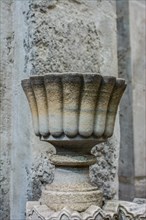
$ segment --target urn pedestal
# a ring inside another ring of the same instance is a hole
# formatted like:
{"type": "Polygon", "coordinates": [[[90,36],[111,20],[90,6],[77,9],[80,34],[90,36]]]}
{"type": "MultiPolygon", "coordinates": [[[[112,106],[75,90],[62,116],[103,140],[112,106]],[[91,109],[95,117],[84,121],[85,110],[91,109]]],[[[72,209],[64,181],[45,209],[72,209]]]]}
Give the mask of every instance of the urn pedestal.
{"type": "Polygon", "coordinates": [[[96,162],[96,158],[90,154],[91,149],[97,144],[105,141],[113,135],[115,119],[120,99],[126,87],[125,81],[122,79],[117,79],[114,77],[103,77],[97,74],[89,73],[80,74],[78,73],[51,73],[44,76],[33,76],[22,81],[22,85],[30,106],[33,122],[35,134],[40,137],[41,141],[46,141],[52,144],[56,149],[57,154],[52,156],[51,161],[56,167],[55,178],[53,183],[45,186],[42,190],[42,194],[40,202],[51,210],[57,211],[61,211],[64,207],[68,207],[77,212],[83,212],[92,206],[102,207],[102,192],[95,186],[90,183],[88,171],[88,167],[96,162]]]}

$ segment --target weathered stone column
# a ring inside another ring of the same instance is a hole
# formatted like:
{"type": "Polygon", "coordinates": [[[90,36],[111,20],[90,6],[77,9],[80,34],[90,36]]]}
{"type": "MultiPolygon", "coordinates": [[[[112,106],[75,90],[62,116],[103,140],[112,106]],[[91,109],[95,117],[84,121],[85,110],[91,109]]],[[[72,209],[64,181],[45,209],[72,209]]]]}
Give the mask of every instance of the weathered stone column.
{"type": "Polygon", "coordinates": [[[129,1],[129,7],[130,13],[129,17],[131,26],[130,25],[131,39],[131,63],[132,69],[133,101],[133,123],[134,145],[134,149],[135,175],[134,179],[135,193],[135,197],[146,198],[146,141],[146,33],[145,29],[146,23],[146,1],[142,0],[140,2],[136,0],[134,1],[129,1]],[[138,18],[135,23],[135,16],[138,18]]]}
{"type": "MultiPolygon", "coordinates": [[[[59,72],[75,71],[84,72],[97,72],[102,75],[117,76],[116,28],[116,13],[114,1],[64,1],[44,1],[32,1],[28,0],[24,1],[10,1],[1,0],[1,29],[3,36],[1,43],[2,71],[3,75],[2,94],[1,98],[2,102],[1,108],[2,129],[1,138],[2,144],[1,152],[2,170],[2,181],[3,189],[2,194],[4,207],[3,214],[5,220],[11,211],[11,219],[24,219],[25,215],[25,205],[27,200],[38,200],[41,193],[41,186],[53,180],[52,167],[48,161],[43,162],[47,151],[49,158],[48,144],[39,141],[32,132],[32,125],[28,108],[27,103],[20,85],[21,80],[33,74],[43,74],[56,71],[59,72]],[[42,167],[46,170],[42,173],[42,167]],[[11,173],[9,168],[11,163],[11,173]]],[[[118,186],[117,171],[119,144],[119,136],[118,117],[117,119],[114,136],[109,142],[94,149],[95,156],[101,155],[96,164],[91,171],[91,179],[103,190],[105,198],[112,198],[118,195],[118,186]],[[102,169],[102,175],[99,175],[99,169],[102,169]],[[97,176],[100,176],[100,182],[97,182],[97,176]],[[104,153],[108,151],[108,156],[104,153]]]]}
{"type": "MultiPolygon", "coordinates": [[[[115,1],[90,1],[86,0],[84,1],[66,1],[30,1],[29,6],[29,10],[26,16],[29,34],[28,41],[25,39],[25,46],[27,53],[26,71],[33,75],[42,75],[47,74],[50,72],[95,72],[100,74],[103,76],[107,75],[110,76],[117,76],[117,56],[116,23],[116,10],[115,1]]],[[[98,147],[93,151],[95,155],[101,154],[101,156],[97,163],[93,168],[91,172],[92,181],[102,188],[104,188],[104,197],[109,198],[118,197],[118,166],[119,144],[119,128],[118,117],[117,119],[114,136],[105,145],[107,147],[102,146],[98,147]],[[103,176],[99,175],[101,181],[97,181],[96,177],[102,168],[103,176]],[[108,153],[108,159],[104,152],[108,153]]]]}

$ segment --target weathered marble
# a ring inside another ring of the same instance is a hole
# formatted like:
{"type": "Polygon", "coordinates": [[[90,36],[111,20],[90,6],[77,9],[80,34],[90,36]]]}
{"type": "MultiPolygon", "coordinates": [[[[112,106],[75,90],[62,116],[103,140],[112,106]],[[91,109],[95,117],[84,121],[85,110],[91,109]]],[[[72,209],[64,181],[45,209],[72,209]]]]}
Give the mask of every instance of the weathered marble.
{"type": "MultiPolygon", "coordinates": [[[[1,101],[0,107],[1,109],[1,132],[0,142],[2,140],[0,158],[1,156],[1,205],[1,218],[9,219],[10,215],[12,219],[24,219],[25,213],[25,205],[27,200],[37,200],[40,195],[40,188],[46,181],[45,175],[38,176],[38,167],[41,167],[40,162],[41,158],[47,157],[49,162],[49,150],[46,146],[46,142],[40,142],[38,138],[34,135],[32,128],[31,117],[26,104],[26,100],[20,84],[21,80],[33,74],[43,74],[58,70],[59,72],[68,71],[82,71],[98,72],[101,68],[101,75],[117,76],[116,30],[116,19],[115,4],[113,1],[109,2],[101,1],[77,1],[48,1],[32,1],[28,0],[22,1],[18,1],[0,0],[1,28],[1,51],[1,78],[2,82],[0,86],[2,92],[0,97],[1,101]],[[101,66],[99,60],[103,61],[101,66]],[[34,71],[36,66],[37,72],[34,71]],[[41,69],[41,73],[37,70],[41,69]]],[[[117,165],[119,144],[118,138],[119,132],[117,118],[115,133],[115,137],[112,138],[115,149],[116,160],[110,161],[117,165]]],[[[117,196],[118,190],[117,169],[115,169],[115,177],[111,183],[111,187],[115,186],[116,190],[113,196],[117,196]]],[[[49,182],[53,180],[53,174],[49,175],[53,171],[51,166],[47,163],[44,168],[48,170],[49,182]]],[[[106,193],[107,197],[111,193],[106,193]]]]}
{"type": "MultiPolygon", "coordinates": [[[[26,51],[25,68],[25,72],[31,75],[45,75],[52,72],[88,72],[92,73],[96,72],[103,76],[113,76],[117,77],[117,64],[116,31],[116,12],[115,1],[106,1],[102,0],[92,1],[84,0],[74,1],[60,1],[54,0],[42,1],[38,0],[36,1],[28,0],[29,9],[25,14],[26,21],[28,29],[28,34],[25,38],[24,43],[24,47],[26,51]]],[[[104,157],[105,163],[111,164],[111,171],[106,173],[107,175],[107,183],[103,184],[110,187],[106,190],[104,188],[104,195],[106,198],[111,198],[118,197],[118,166],[119,144],[119,129],[118,116],[117,119],[114,136],[111,138],[110,143],[107,143],[108,148],[111,153],[110,161],[104,157]],[[111,179],[111,172],[113,173],[111,179]]],[[[58,114],[58,118],[53,116],[53,111],[51,106],[54,106],[54,100],[51,99],[50,92],[50,85],[46,86],[46,87],[50,104],[49,112],[53,117],[50,119],[51,131],[55,136],[62,132],[62,123],[60,115],[60,105],[56,106],[55,112],[58,114]],[[54,118],[58,123],[57,127],[54,127],[54,118]]],[[[65,130],[72,136],[76,134],[77,125],[76,127],[77,114],[69,113],[68,109],[65,110],[66,118],[65,124],[66,128],[70,127],[71,131],[65,130]],[[69,116],[70,120],[66,117],[69,116]]],[[[56,81],[56,99],[62,99],[57,94],[61,93],[56,81]]],[[[76,104],[75,99],[79,94],[77,89],[74,93],[74,100],[73,107],[76,108],[76,104]]],[[[92,175],[92,179],[97,186],[96,175],[92,175]]],[[[92,120],[93,124],[93,117],[89,115],[88,120],[92,120]]],[[[66,100],[65,105],[73,105],[66,100]]],[[[68,87],[64,87],[65,92],[68,87]]],[[[102,114],[98,119],[99,121],[102,116],[102,114]]],[[[82,133],[82,126],[80,126],[81,131],[82,133]]],[[[84,108],[84,103],[81,104],[84,108]]],[[[89,134],[89,127],[87,131],[89,134]]],[[[46,78],[46,84],[48,83],[46,78]]]]}

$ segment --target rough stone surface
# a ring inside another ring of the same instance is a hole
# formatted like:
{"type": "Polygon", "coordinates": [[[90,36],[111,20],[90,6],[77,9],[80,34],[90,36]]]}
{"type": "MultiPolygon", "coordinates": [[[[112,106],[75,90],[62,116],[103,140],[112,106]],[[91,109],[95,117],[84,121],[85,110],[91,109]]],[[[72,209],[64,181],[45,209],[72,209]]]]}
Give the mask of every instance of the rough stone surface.
{"type": "Polygon", "coordinates": [[[110,200],[112,201],[108,201],[103,208],[103,209],[107,214],[111,215],[112,219],[115,220],[141,220],[146,219],[146,209],[145,204],[137,204],[133,202],[129,202],[120,200],[110,200]]]}
{"type": "MultiPolygon", "coordinates": [[[[1,97],[2,103],[1,107],[2,111],[1,117],[2,121],[1,146],[2,176],[1,186],[2,184],[2,213],[1,218],[7,220],[11,215],[11,219],[19,220],[25,218],[25,205],[28,198],[38,199],[37,190],[32,190],[30,181],[33,181],[31,175],[35,173],[38,180],[37,168],[40,162],[37,159],[44,149],[48,148],[48,144],[41,142],[34,136],[32,126],[31,118],[26,100],[20,85],[21,80],[33,74],[40,74],[39,68],[43,73],[58,71],[81,71],[79,72],[95,71],[103,75],[117,76],[116,30],[116,21],[115,2],[102,0],[94,1],[32,1],[14,1],[10,2],[5,0],[0,1],[2,35],[1,36],[2,60],[1,58],[2,66],[2,93],[1,97]],[[68,22],[65,27],[67,34],[64,31],[63,22],[68,22]],[[55,31],[63,35],[60,42],[60,38],[55,31]],[[55,46],[54,38],[58,44],[55,46]],[[82,42],[85,48],[85,52],[82,46],[82,42]],[[74,46],[70,45],[75,41],[74,46]],[[9,167],[11,159],[11,169],[9,167]],[[77,31],[75,35],[73,31],[77,31]],[[47,30],[51,27],[49,32],[47,30]],[[83,34],[80,33],[81,29],[83,34]]],[[[117,139],[119,140],[119,136],[118,117],[117,119],[115,133],[115,139],[112,139],[114,144],[117,139]]],[[[118,159],[119,142],[117,142],[115,165],[117,167],[118,159]]],[[[117,170],[113,184],[118,190],[117,170]]],[[[40,184],[40,179],[37,183],[40,184]]],[[[53,169],[48,165],[49,168],[53,169]]]]}
{"type": "Polygon", "coordinates": [[[27,71],[29,70],[31,74],[45,74],[49,72],[95,72],[106,75],[111,75],[116,74],[117,70],[116,61],[115,45],[114,41],[116,40],[115,35],[116,27],[115,22],[115,13],[114,2],[110,1],[94,1],[90,2],[87,0],[85,1],[30,1],[29,10],[26,17],[29,29],[29,36],[28,41],[25,41],[25,47],[27,51],[26,67],[27,71]],[[106,36],[109,31],[108,39],[104,36],[106,36]],[[104,55],[106,50],[106,56],[104,55]]]}
{"type": "Polygon", "coordinates": [[[120,198],[126,200],[131,199],[131,201],[134,197],[134,154],[133,119],[133,114],[131,114],[133,106],[132,87],[131,59],[130,40],[130,34],[129,11],[129,1],[117,1],[117,25],[118,33],[117,37],[118,41],[118,57],[119,77],[121,77],[125,78],[128,86],[127,87],[125,93],[125,95],[121,101],[120,110],[120,133],[121,137],[120,148],[119,173],[120,189],[119,194],[120,198]]]}
{"type": "Polygon", "coordinates": [[[97,157],[97,161],[95,165],[93,165],[90,169],[90,173],[91,181],[93,181],[99,188],[103,190],[103,192],[105,199],[113,199],[116,194],[116,190],[114,180],[115,182],[115,177],[117,173],[117,168],[115,164],[115,160],[117,160],[116,150],[117,144],[118,143],[112,144],[114,143],[110,141],[112,140],[109,140],[105,143],[103,143],[96,146],[92,149],[92,153],[97,157]]]}
{"type": "Polygon", "coordinates": [[[140,198],[134,198],[133,202],[139,204],[146,204],[146,199],[140,198]]]}
{"type": "Polygon", "coordinates": [[[146,220],[146,211],[145,204],[138,204],[129,202],[112,200],[108,202],[103,209],[97,206],[91,206],[86,210],[83,212],[76,212],[69,208],[65,207],[61,210],[57,212],[55,212],[47,207],[46,205],[42,205],[38,202],[39,203],[33,202],[28,202],[27,205],[27,220],[35,220],[39,219],[44,220],[75,220],[73,219],[82,220],[86,220],[90,219],[95,220],[146,220]]]}
{"type": "Polygon", "coordinates": [[[27,170],[28,178],[28,186],[27,197],[28,201],[36,201],[40,199],[42,191],[42,185],[44,185],[52,183],[54,178],[54,171],[55,167],[54,166],[50,164],[49,156],[47,152],[41,152],[39,156],[37,155],[34,159],[34,161],[32,165],[31,170],[27,170]]]}
{"type": "MultiPolygon", "coordinates": [[[[45,140],[57,147],[57,154],[65,157],[72,158],[73,153],[76,155],[83,156],[90,153],[91,150],[94,145],[107,140],[113,133],[113,132],[118,105],[126,86],[124,80],[111,77],[102,77],[97,74],[81,74],[77,73],[63,74],[50,73],[49,75],[31,77],[22,81],[22,86],[27,97],[32,115],[36,135],[41,136],[41,140],[45,140]],[[58,127],[58,120],[63,122],[60,124],[60,131],[56,130],[58,127]]],[[[55,179],[53,183],[42,191],[41,201],[49,207],[57,211],[65,206],[68,206],[74,210],[82,211],[88,208],[90,204],[101,206],[102,202],[102,197],[100,192],[96,188],[94,189],[89,183],[86,185],[87,179],[85,176],[81,184],[79,180],[83,178],[81,171],[85,169],[81,166],[77,169],[78,166],[81,159],[79,158],[72,164],[65,159],[63,164],[61,165],[66,167],[57,172],[58,168],[56,167],[55,179]]],[[[110,145],[107,141],[108,151],[104,145],[103,148],[104,158],[101,158],[101,149],[97,147],[98,152],[96,156],[101,160],[100,165],[98,171],[92,173],[95,178],[97,172],[97,178],[95,182],[103,182],[100,185],[105,194],[105,199],[110,199],[114,197],[116,193],[116,190],[111,189],[111,181],[115,182],[116,171],[117,169],[115,162],[117,158],[116,152],[111,141],[110,145]],[[107,164],[110,165],[107,171],[107,164]],[[111,167],[114,166],[115,170],[111,167]],[[102,169],[104,166],[105,170],[102,169]]],[[[58,166],[58,161],[54,164],[58,166]]]]}
{"type": "MultiPolygon", "coordinates": [[[[57,148],[57,154],[61,155],[61,159],[67,158],[72,161],[63,160],[60,168],[56,167],[55,178],[52,184],[49,187],[48,185],[42,189],[41,202],[51,208],[57,211],[67,206],[76,211],[83,211],[91,205],[95,205],[102,206],[102,194],[98,189],[89,184],[88,175],[88,170],[79,164],[82,162],[81,156],[88,155],[95,144],[104,141],[111,136],[113,132],[118,105],[121,97],[125,88],[125,81],[123,80],[112,77],[102,77],[97,74],[81,74],[77,73],[63,74],[50,73],[49,75],[31,77],[28,79],[22,81],[22,86],[27,97],[32,115],[34,126],[35,134],[41,136],[41,140],[46,140],[57,148]],[[80,156],[77,160],[73,161],[72,158],[72,154],[80,156]],[[56,130],[58,127],[58,120],[61,121],[60,126],[60,131],[56,130]]],[[[49,183],[48,178],[48,174],[45,167],[49,168],[49,162],[45,163],[41,160],[37,168],[36,176],[42,177],[43,183],[49,183]]],[[[108,178],[108,171],[103,173],[101,168],[98,172],[100,176],[100,170],[104,177],[104,182],[107,182],[108,178]]],[[[59,157],[56,157],[56,162],[53,164],[58,166],[59,157]]],[[[109,197],[112,198],[116,193],[116,189],[109,197]]],[[[110,180],[114,181],[116,175],[112,175],[110,180]]],[[[110,158],[108,163],[112,163],[114,158],[110,158]]],[[[106,193],[107,184],[102,190],[106,193]]],[[[100,181],[100,177],[98,175],[96,181],[100,181]]],[[[37,183],[37,178],[34,178],[33,182],[37,183]]],[[[115,150],[114,148],[110,153],[114,154],[115,150]]],[[[88,162],[84,164],[88,167],[88,162]]],[[[107,151],[105,154],[108,159],[107,151]]],[[[101,157],[98,154],[95,156],[101,157]]],[[[110,183],[107,187],[110,188],[110,183]]]]}
{"type": "Polygon", "coordinates": [[[112,220],[111,216],[105,213],[100,207],[96,206],[91,206],[86,210],[83,212],[77,212],[69,208],[65,207],[61,210],[57,212],[53,212],[55,211],[49,209],[47,206],[38,204],[32,202],[28,202],[27,205],[27,220],[35,220],[39,219],[50,220],[75,220],[73,219],[82,220],[94,219],[99,220],[112,220]]]}
{"type": "Polygon", "coordinates": [[[0,32],[0,54],[1,57],[0,62],[0,75],[1,73],[0,82],[0,123],[1,121],[0,130],[0,177],[0,217],[2,220],[9,219],[16,219],[20,220],[25,218],[25,209],[27,198],[27,192],[30,192],[29,185],[28,170],[31,170],[34,154],[39,155],[38,144],[42,153],[45,143],[40,143],[34,136],[32,132],[30,116],[28,112],[27,103],[21,87],[21,81],[24,77],[27,77],[27,73],[23,73],[25,57],[25,53],[23,45],[23,41],[27,34],[27,29],[24,16],[27,9],[27,1],[13,1],[12,3],[2,0],[0,3],[0,32]],[[31,146],[33,146],[33,154],[32,150],[31,146]]]}
{"type": "Polygon", "coordinates": [[[9,1],[2,1],[0,4],[0,215],[2,219],[10,219],[10,172],[11,164],[10,160],[12,140],[12,96],[10,95],[12,92],[12,75],[11,70],[14,61],[13,57],[14,39],[14,35],[11,26],[12,26],[11,19],[12,21],[11,6],[9,1]]]}

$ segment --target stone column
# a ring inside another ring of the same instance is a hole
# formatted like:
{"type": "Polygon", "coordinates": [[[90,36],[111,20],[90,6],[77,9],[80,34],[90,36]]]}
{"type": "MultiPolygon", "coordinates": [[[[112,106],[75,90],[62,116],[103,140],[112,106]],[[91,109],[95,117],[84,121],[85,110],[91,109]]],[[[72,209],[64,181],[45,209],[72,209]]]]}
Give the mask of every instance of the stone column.
{"type": "Polygon", "coordinates": [[[117,37],[118,51],[118,59],[119,73],[119,77],[126,79],[128,85],[123,98],[121,102],[120,109],[120,132],[121,136],[120,149],[119,171],[119,175],[120,189],[119,194],[120,198],[126,200],[134,198],[134,154],[133,119],[133,97],[132,88],[131,57],[131,53],[130,32],[129,9],[129,1],[117,1],[117,27],[118,33],[117,37]]]}
{"type": "Polygon", "coordinates": [[[142,0],[142,1],[133,0],[135,1],[129,1],[129,15],[130,23],[131,57],[132,79],[133,105],[133,123],[134,145],[134,150],[135,174],[134,178],[135,186],[135,197],[139,197],[146,198],[146,30],[146,1],[142,0]]]}
{"type": "MultiPolygon", "coordinates": [[[[66,72],[70,71],[85,72],[97,72],[102,75],[117,76],[117,60],[116,37],[116,16],[115,1],[107,1],[103,0],[91,1],[85,1],[79,0],[75,1],[43,0],[32,1],[28,0],[24,1],[13,0],[12,3],[2,0],[1,6],[2,24],[1,29],[3,36],[1,47],[3,81],[1,98],[2,102],[2,111],[1,118],[3,122],[2,127],[1,139],[2,143],[1,154],[3,166],[2,181],[4,192],[3,199],[5,200],[3,213],[4,219],[9,219],[9,213],[11,212],[11,219],[25,219],[25,205],[27,200],[38,200],[41,193],[41,186],[53,180],[53,168],[46,158],[46,151],[50,155],[47,144],[41,142],[34,136],[29,112],[26,100],[20,85],[22,79],[34,74],[43,74],[51,72],[66,72]],[[11,176],[9,166],[11,160],[11,176]]],[[[104,189],[104,198],[110,198],[117,197],[118,191],[118,181],[117,174],[119,147],[119,124],[117,119],[114,136],[109,142],[105,144],[105,151],[102,145],[92,151],[98,157],[97,164],[91,169],[91,179],[99,186],[104,189]],[[102,176],[98,175],[100,170],[102,170],[102,176]],[[96,181],[100,176],[100,182],[96,181]],[[99,159],[98,155],[102,156],[99,159]]]]}
{"type": "Polygon", "coordinates": [[[120,117],[121,138],[120,149],[120,164],[119,169],[120,191],[120,199],[131,200],[135,197],[146,197],[146,191],[145,187],[146,183],[146,159],[145,157],[146,153],[145,144],[146,146],[145,123],[146,119],[145,112],[145,98],[146,94],[145,87],[145,81],[146,75],[145,68],[146,64],[145,57],[145,38],[146,40],[145,27],[146,20],[145,7],[146,9],[145,1],[139,1],[135,0],[131,1],[123,1],[117,0],[117,12],[118,20],[117,24],[118,32],[118,54],[119,76],[125,78],[128,84],[123,100],[121,104],[120,117]]]}
{"type": "MultiPolygon", "coordinates": [[[[90,1],[86,0],[72,1],[52,1],[29,1],[29,10],[26,16],[28,26],[29,36],[28,41],[25,41],[25,46],[27,53],[26,71],[33,75],[43,75],[52,72],[96,72],[104,76],[106,75],[111,76],[117,76],[117,50],[116,27],[116,10],[115,1],[90,1]]],[[[114,136],[109,142],[105,144],[105,151],[103,146],[94,149],[95,156],[101,155],[91,172],[92,181],[104,189],[104,196],[107,198],[117,197],[118,193],[118,166],[119,144],[119,127],[118,116],[117,119],[114,136]],[[102,170],[103,175],[101,176],[99,174],[100,170],[102,170]],[[100,182],[96,179],[100,178],[100,182]],[[108,156],[105,155],[108,151],[108,156]],[[95,177],[99,175],[101,177],[95,177]]]]}

